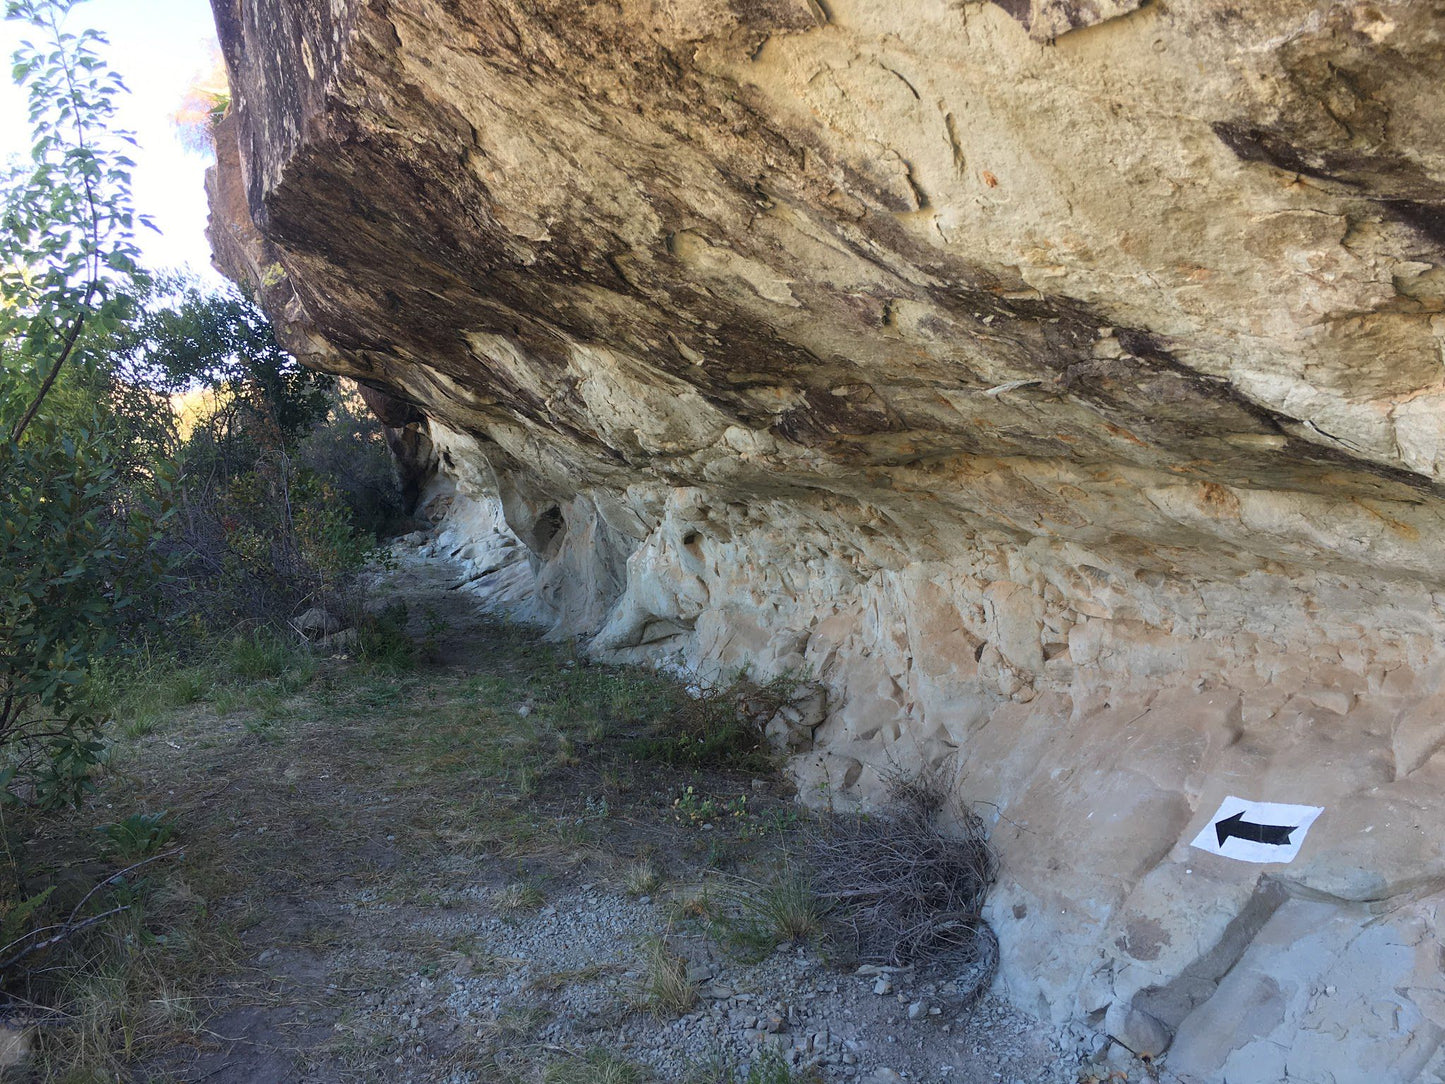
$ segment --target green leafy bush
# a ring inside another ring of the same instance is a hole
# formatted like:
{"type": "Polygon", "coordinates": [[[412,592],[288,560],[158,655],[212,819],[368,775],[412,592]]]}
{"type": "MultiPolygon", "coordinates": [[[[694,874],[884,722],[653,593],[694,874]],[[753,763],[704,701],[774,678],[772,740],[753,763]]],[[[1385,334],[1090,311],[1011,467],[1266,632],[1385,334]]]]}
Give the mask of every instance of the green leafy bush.
{"type": "Polygon", "coordinates": [[[119,648],[122,632],[142,620],[143,600],[164,570],[153,542],[162,519],[151,510],[114,508],[115,471],[107,462],[103,441],[81,434],[0,446],[0,590],[0,748],[6,760],[0,778],[8,794],[50,807],[73,801],[88,788],[92,769],[104,759],[100,716],[84,693],[88,671],[98,657],[119,648]]]}

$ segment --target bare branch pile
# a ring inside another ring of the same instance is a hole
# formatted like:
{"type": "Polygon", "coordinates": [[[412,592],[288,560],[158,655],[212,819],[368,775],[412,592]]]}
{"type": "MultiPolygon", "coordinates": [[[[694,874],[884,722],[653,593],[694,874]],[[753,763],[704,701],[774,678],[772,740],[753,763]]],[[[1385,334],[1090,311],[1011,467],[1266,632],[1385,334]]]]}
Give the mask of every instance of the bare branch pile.
{"type": "Polygon", "coordinates": [[[820,894],[835,907],[845,930],[852,934],[860,961],[897,967],[936,966],[968,972],[969,999],[986,989],[997,965],[997,938],[979,912],[996,875],[997,860],[980,817],[949,798],[949,789],[935,772],[918,776],[895,778],[889,785],[888,801],[880,813],[828,817],[810,842],[809,864],[816,872],[820,894]]]}

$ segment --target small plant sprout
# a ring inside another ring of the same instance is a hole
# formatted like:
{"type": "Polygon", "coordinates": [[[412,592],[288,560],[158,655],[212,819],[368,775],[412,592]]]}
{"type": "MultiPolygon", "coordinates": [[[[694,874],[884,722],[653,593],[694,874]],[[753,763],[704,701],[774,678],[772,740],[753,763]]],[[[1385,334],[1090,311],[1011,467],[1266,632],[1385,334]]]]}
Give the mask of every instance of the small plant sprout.
{"type": "Polygon", "coordinates": [[[169,818],[168,812],[164,810],[158,813],[135,813],[117,822],[101,826],[99,830],[105,837],[104,850],[122,860],[131,861],[148,857],[161,851],[174,835],[175,829],[169,818]]]}

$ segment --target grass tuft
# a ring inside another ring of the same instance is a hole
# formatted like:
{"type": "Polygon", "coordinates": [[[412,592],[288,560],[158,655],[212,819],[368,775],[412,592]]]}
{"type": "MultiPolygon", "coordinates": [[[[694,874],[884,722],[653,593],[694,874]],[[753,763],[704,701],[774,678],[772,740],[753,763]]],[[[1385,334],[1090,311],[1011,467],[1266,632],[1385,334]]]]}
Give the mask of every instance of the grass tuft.
{"type": "Polygon", "coordinates": [[[505,916],[515,915],[541,907],[545,901],[545,897],[540,888],[530,882],[514,882],[493,892],[489,900],[496,911],[505,916]]]}
{"type": "Polygon", "coordinates": [[[405,603],[396,602],[377,614],[364,614],[355,624],[354,655],[363,667],[375,673],[397,674],[415,670],[421,661],[422,651],[407,631],[408,613],[405,603]]]}
{"type": "Polygon", "coordinates": [[[623,885],[627,894],[634,897],[654,895],[662,884],[662,876],[654,862],[648,858],[642,858],[630,864],[624,872],[623,885]]]}
{"type": "Polygon", "coordinates": [[[770,1045],[763,1048],[753,1057],[745,1075],[730,1058],[718,1055],[689,1068],[681,1084],[822,1084],[822,1078],[814,1068],[795,1069],[790,1066],[778,1048],[770,1045]]]}
{"type": "Polygon", "coordinates": [[[731,884],[731,897],[761,938],[776,944],[813,940],[823,934],[832,904],[820,895],[812,876],[805,870],[788,862],[777,878],[770,882],[760,883],[734,878],[731,884]]]}
{"type": "Polygon", "coordinates": [[[656,1016],[679,1015],[688,1011],[697,1003],[699,992],[697,984],[689,980],[687,961],[673,951],[662,936],[655,936],[643,942],[642,949],[641,1003],[656,1016]]]}
{"type": "Polygon", "coordinates": [[[229,670],[236,677],[255,680],[279,679],[302,654],[302,649],[289,637],[267,627],[260,627],[247,634],[238,634],[229,643],[226,662],[229,670]]]}
{"type": "Polygon", "coordinates": [[[640,1084],[645,1078],[641,1068],[619,1056],[605,1050],[592,1050],[582,1055],[551,1063],[546,1069],[543,1076],[544,1084],[640,1084]]]}

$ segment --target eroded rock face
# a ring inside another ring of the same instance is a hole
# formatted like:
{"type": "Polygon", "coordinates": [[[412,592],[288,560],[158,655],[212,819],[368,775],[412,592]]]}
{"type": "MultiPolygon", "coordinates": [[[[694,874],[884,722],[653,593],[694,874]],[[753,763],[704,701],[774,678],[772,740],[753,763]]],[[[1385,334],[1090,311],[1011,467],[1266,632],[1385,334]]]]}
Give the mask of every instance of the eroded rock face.
{"type": "Polygon", "coordinates": [[[213,0],[236,94],[210,185],[217,261],[257,287],[291,350],[382,391],[404,454],[453,494],[449,536],[539,619],[613,657],[671,657],[697,669],[809,670],[828,687],[828,713],[793,766],[809,800],[870,800],[889,765],[955,764],[961,789],[993,817],[1005,872],[994,902],[1007,990],[1024,1005],[1159,1047],[1183,1080],[1415,1080],[1445,1069],[1438,910],[1445,885],[1445,613],[1445,360],[1445,15],[1422,3],[1137,3],[1094,0],[886,5],[851,0],[539,0],[213,0]],[[1188,847],[1225,795],[1326,807],[1293,864],[1250,866],[1188,847]]]}

